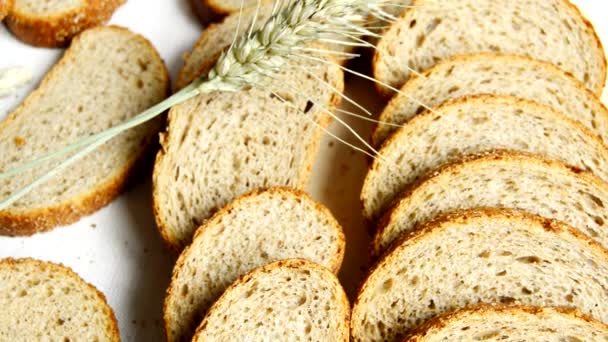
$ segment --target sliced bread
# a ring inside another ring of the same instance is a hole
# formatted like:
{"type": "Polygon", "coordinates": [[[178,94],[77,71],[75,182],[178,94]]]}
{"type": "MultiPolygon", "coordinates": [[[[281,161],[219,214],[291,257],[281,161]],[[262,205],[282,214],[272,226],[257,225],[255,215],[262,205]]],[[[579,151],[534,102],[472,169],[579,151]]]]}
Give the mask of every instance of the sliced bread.
{"type": "Polygon", "coordinates": [[[6,19],[7,26],[17,38],[29,44],[42,47],[59,47],[66,46],[74,36],[87,29],[107,22],[117,8],[127,0],[64,0],[50,1],[28,0],[15,0],[14,6],[6,19]]]}
{"type": "MultiPolygon", "coordinates": [[[[401,87],[412,74],[411,69],[418,71],[425,70],[442,60],[458,54],[481,52],[494,52],[529,56],[533,58],[550,62],[572,74],[598,96],[602,93],[606,76],[606,60],[602,46],[591,24],[582,16],[577,8],[566,0],[451,0],[435,1],[417,0],[390,28],[383,36],[378,44],[374,60],[374,74],[377,79],[396,88],[401,87]]],[[[389,96],[394,93],[386,88],[378,87],[382,94],[389,96]]]]}
{"type": "Polygon", "coordinates": [[[2,21],[7,15],[12,8],[15,0],[0,0],[0,21],[2,21]]]}
{"type": "Polygon", "coordinates": [[[450,101],[438,107],[432,112],[426,112],[413,118],[407,125],[396,132],[386,141],[379,153],[392,163],[378,159],[373,163],[365,179],[361,194],[365,218],[376,220],[387,210],[394,199],[409,185],[430,171],[466,155],[477,154],[494,150],[507,150],[522,151],[565,162],[582,170],[591,171],[603,180],[608,180],[608,150],[599,138],[585,127],[548,107],[526,100],[509,97],[489,95],[479,95],[450,101]]]}
{"type": "MultiPolygon", "coordinates": [[[[339,67],[332,63],[321,63],[317,61],[293,59],[284,64],[272,79],[259,81],[262,85],[235,92],[216,92],[199,96],[173,107],[169,114],[167,132],[161,136],[162,148],[157,157],[153,178],[153,189],[155,216],[163,238],[172,249],[180,250],[190,243],[194,231],[216,211],[238,196],[258,188],[281,186],[303,189],[307,184],[323,130],[330,122],[329,112],[339,103],[340,95],[332,89],[343,90],[343,75],[339,67]]],[[[222,34],[223,30],[216,29],[211,35],[222,34]]],[[[214,42],[215,38],[210,37],[206,42],[214,42]]],[[[209,61],[203,61],[200,65],[208,65],[209,61]]],[[[206,46],[197,44],[197,49],[206,46]]]]}
{"type": "Polygon", "coordinates": [[[465,341],[501,341],[510,342],[540,340],[550,342],[577,341],[608,341],[608,325],[593,319],[576,309],[522,306],[486,305],[477,305],[469,308],[455,311],[435,317],[416,329],[404,342],[465,341]]]}
{"type": "MultiPolygon", "coordinates": [[[[412,77],[401,89],[402,93],[394,96],[381,114],[379,120],[396,124],[403,124],[416,115],[424,111],[422,104],[431,108],[440,105],[448,100],[470,95],[489,94],[508,95],[531,100],[548,106],[579,121],[599,135],[604,142],[608,142],[608,109],[580,81],[550,63],[535,60],[522,56],[481,53],[479,54],[463,55],[449,58],[424,72],[422,77],[412,77]]],[[[373,135],[373,143],[378,146],[398,128],[388,125],[378,125],[373,135]]]]}
{"type": "Polygon", "coordinates": [[[260,341],[349,341],[349,324],[350,306],[344,291],[335,275],[325,268],[304,260],[284,260],[254,270],[231,285],[213,306],[198,328],[192,341],[241,341],[245,340],[260,341]]]}
{"type": "Polygon", "coordinates": [[[258,0],[228,0],[224,1],[212,0],[191,0],[194,6],[198,11],[199,16],[203,22],[210,22],[217,21],[229,15],[239,11],[241,7],[241,3],[244,8],[255,6],[258,2],[258,0]]]}
{"type": "Polygon", "coordinates": [[[481,207],[502,207],[524,210],[548,218],[557,219],[577,228],[603,245],[608,247],[608,185],[594,175],[555,161],[548,161],[536,157],[510,153],[498,153],[467,159],[450,164],[431,174],[416,186],[409,189],[395,202],[395,206],[387,213],[380,224],[372,245],[372,253],[377,256],[404,233],[413,230],[417,225],[425,223],[437,216],[454,210],[481,207]]]}
{"type": "Polygon", "coordinates": [[[575,229],[558,222],[521,212],[493,209],[481,209],[447,216],[430,223],[406,236],[378,263],[365,280],[353,308],[351,330],[354,341],[397,341],[416,326],[438,314],[479,303],[495,303],[540,306],[561,306],[574,307],[602,322],[608,322],[608,251],[575,229]]]}
{"type": "MultiPolygon", "coordinates": [[[[29,95],[24,102],[0,124],[0,172],[6,172],[26,162],[56,150],[80,138],[88,136],[118,124],[164,99],[169,91],[169,78],[164,63],[152,45],[143,37],[120,27],[98,27],[87,31],[77,37],[58,64],[53,67],[36,90],[29,95]]],[[[0,210],[0,234],[13,235],[26,235],[49,229],[57,225],[70,223],[104,206],[119,194],[136,162],[155,139],[161,124],[161,119],[157,119],[122,134],[71,166],[4,210],[0,210]]],[[[36,178],[61,161],[51,161],[16,176],[0,180],[0,198],[4,198],[32,182],[36,178]]]]}
{"type": "Polygon", "coordinates": [[[166,335],[168,342],[190,340],[208,309],[230,284],[249,271],[278,260],[296,258],[309,260],[327,268],[336,273],[340,268],[344,253],[345,241],[341,227],[326,208],[315,202],[303,192],[284,188],[274,188],[263,191],[256,191],[240,197],[214,215],[212,219],[198,229],[191,245],[184,250],[177,262],[165,300],[164,313],[166,335]]]}
{"type": "Polygon", "coordinates": [[[0,332],[0,341],[120,341],[117,322],[111,307],[107,303],[105,297],[93,286],[87,283],[69,268],[61,265],[30,259],[1,259],[0,264],[0,332]]]}

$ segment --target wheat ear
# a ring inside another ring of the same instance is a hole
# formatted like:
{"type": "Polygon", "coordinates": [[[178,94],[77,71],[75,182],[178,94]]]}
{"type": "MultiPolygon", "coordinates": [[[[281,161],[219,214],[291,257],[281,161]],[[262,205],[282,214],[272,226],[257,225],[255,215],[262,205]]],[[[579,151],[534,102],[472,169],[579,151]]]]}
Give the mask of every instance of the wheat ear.
{"type": "MultiPolygon", "coordinates": [[[[390,2],[383,0],[298,0],[284,6],[275,5],[272,16],[257,30],[251,30],[247,35],[235,40],[227,52],[221,55],[216,64],[207,75],[202,76],[183,89],[162,102],[117,126],[77,141],[57,151],[28,162],[14,169],[0,174],[0,179],[16,175],[24,171],[40,165],[47,161],[75,152],[74,154],[24,188],[12,194],[0,202],[0,210],[5,209],[68,166],[80,159],[124,131],[150,120],[175,105],[201,94],[217,91],[236,91],[248,86],[255,86],[261,82],[265,74],[272,73],[281,68],[292,56],[292,52],[312,41],[326,39],[341,32],[350,32],[343,38],[354,38],[356,34],[365,35],[370,32],[363,26],[369,16],[387,18],[381,7],[390,2]]],[[[353,45],[362,44],[359,40],[355,39],[353,45]]],[[[348,40],[335,43],[349,44],[348,40]]]]}

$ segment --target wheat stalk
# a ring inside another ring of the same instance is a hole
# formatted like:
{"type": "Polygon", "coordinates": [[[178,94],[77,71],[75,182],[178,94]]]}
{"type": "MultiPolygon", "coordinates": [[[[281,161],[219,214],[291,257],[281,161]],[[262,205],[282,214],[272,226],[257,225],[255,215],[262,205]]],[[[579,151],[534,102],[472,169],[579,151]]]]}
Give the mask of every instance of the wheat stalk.
{"type": "MultiPolygon", "coordinates": [[[[277,0],[270,18],[256,30],[253,29],[254,21],[247,35],[235,40],[228,50],[222,54],[208,74],[200,77],[184,88],[167,99],[119,125],[77,141],[57,151],[28,162],[16,168],[0,174],[0,180],[17,175],[27,170],[70,153],[75,153],[25,187],[0,202],[0,210],[5,209],[68,166],[82,158],[121,133],[152,119],[173,106],[199,95],[217,91],[236,91],[248,86],[260,86],[266,76],[277,71],[298,52],[300,56],[314,51],[305,45],[312,41],[321,41],[349,46],[373,46],[358,37],[363,36],[371,36],[375,34],[364,26],[370,16],[386,21],[395,19],[381,8],[391,4],[386,0],[301,0],[282,6],[282,1],[277,0]],[[342,38],[335,40],[336,35],[342,38]]],[[[331,52],[346,57],[356,56],[348,53],[331,52]]]]}

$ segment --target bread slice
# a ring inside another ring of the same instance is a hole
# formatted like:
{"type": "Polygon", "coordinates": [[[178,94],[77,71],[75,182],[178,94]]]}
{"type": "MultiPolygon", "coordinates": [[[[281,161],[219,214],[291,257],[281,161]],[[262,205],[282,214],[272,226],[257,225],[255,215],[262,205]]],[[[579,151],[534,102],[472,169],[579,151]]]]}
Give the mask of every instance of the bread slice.
{"type": "Polygon", "coordinates": [[[430,223],[406,236],[378,263],[365,280],[353,308],[351,330],[354,341],[396,341],[410,330],[435,315],[477,303],[495,303],[540,306],[559,306],[574,307],[600,321],[608,322],[608,303],[605,299],[608,286],[608,251],[575,229],[558,222],[521,212],[495,209],[485,209],[449,215],[430,223]]]}
{"type": "MultiPolygon", "coordinates": [[[[453,0],[437,1],[415,0],[413,8],[409,9],[390,28],[383,36],[378,45],[374,60],[374,74],[377,79],[394,87],[401,87],[411,75],[410,69],[422,71],[451,56],[467,53],[484,52],[494,52],[529,56],[533,58],[550,62],[571,73],[597,95],[601,95],[606,77],[606,60],[600,41],[591,24],[582,16],[577,8],[566,0],[548,0],[544,1],[528,0],[515,1],[509,0],[453,0]]],[[[389,96],[394,93],[386,88],[379,88],[382,94],[389,96]]]]}
{"type": "MultiPolygon", "coordinates": [[[[217,92],[196,97],[171,109],[166,133],[161,138],[162,148],[157,157],[153,179],[155,216],[163,238],[171,248],[179,250],[189,243],[195,230],[216,211],[238,196],[257,188],[283,186],[301,189],[306,186],[324,127],[328,126],[330,117],[326,110],[332,110],[339,102],[341,96],[317,79],[323,80],[339,91],[343,90],[343,75],[336,63],[322,63],[315,61],[294,59],[289,61],[278,71],[273,79],[261,81],[264,85],[236,92],[217,92]],[[284,104],[281,98],[290,102],[284,104]],[[308,75],[303,69],[315,76],[308,75]]],[[[215,35],[225,32],[223,28],[208,32],[207,44],[216,41],[215,35]]],[[[200,65],[210,65],[211,61],[203,61],[200,65]]],[[[197,44],[196,49],[206,46],[197,44]]]]}
{"type": "Polygon", "coordinates": [[[195,3],[195,8],[199,11],[198,14],[204,23],[209,22],[218,21],[229,15],[239,11],[242,3],[244,8],[255,6],[259,0],[229,0],[225,1],[209,0],[190,0],[195,3]]]}
{"type": "Polygon", "coordinates": [[[530,156],[507,153],[498,153],[468,159],[451,164],[431,174],[424,180],[404,193],[382,220],[372,245],[373,254],[378,255],[403,234],[439,215],[455,210],[479,207],[500,207],[520,209],[545,217],[562,221],[577,228],[603,245],[608,247],[608,230],[605,225],[608,220],[608,185],[593,175],[573,167],[569,167],[559,162],[549,161],[530,156]]]}
{"type": "Polygon", "coordinates": [[[109,20],[116,9],[122,5],[127,0],[62,0],[50,1],[28,0],[15,0],[14,6],[6,19],[7,26],[17,38],[31,45],[42,47],[60,47],[67,46],[73,37],[89,28],[103,24],[109,20]]]}
{"type": "Polygon", "coordinates": [[[69,268],[61,265],[30,259],[9,259],[0,260],[0,324],[0,340],[5,341],[120,341],[117,322],[113,312],[106,299],[95,287],[87,283],[69,268]]]}
{"type": "MultiPolygon", "coordinates": [[[[486,53],[450,57],[424,72],[422,77],[412,77],[401,89],[402,93],[394,96],[381,114],[379,120],[385,122],[403,124],[424,110],[421,103],[431,108],[442,104],[448,100],[470,95],[489,94],[508,95],[531,100],[548,106],[578,121],[598,134],[604,142],[608,142],[608,110],[581,82],[552,64],[521,56],[486,53]]],[[[378,146],[398,128],[388,125],[379,125],[373,133],[373,143],[378,146]]]]}
{"type": "Polygon", "coordinates": [[[365,218],[376,220],[387,210],[394,199],[409,185],[430,171],[450,162],[455,161],[464,155],[476,154],[496,150],[510,150],[527,152],[555,160],[559,160],[583,170],[591,171],[604,180],[608,180],[608,150],[599,138],[585,127],[548,107],[526,100],[509,97],[489,95],[480,95],[450,101],[430,112],[416,116],[405,126],[393,134],[379,152],[385,158],[394,162],[390,163],[377,159],[372,165],[365,179],[361,194],[365,218]]]}
{"type": "Polygon", "coordinates": [[[14,0],[0,0],[0,21],[1,21],[5,18],[8,13],[12,8],[14,4],[14,0]]]}
{"type": "Polygon", "coordinates": [[[346,295],[337,278],[329,270],[310,262],[302,260],[287,260],[276,262],[253,271],[232,284],[213,306],[198,328],[192,341],[240,341],[244,340],[269,341],[348,341],[350,306],[346,295]]]}
{"type": "Polygon", "coordinates": [[[173,271],[172,280],[165,299],[164,314],[166,335],[168,342],[190,340],[206,312],[213,303],[237,278],[254,269],[278,260],[296,258],[309,260],[327,268],[336,273],[340,270],[345,248],[345,239],[341,228],[328,209],[315,202],[303,192],[284,188],[273,188],[263,191],[255,191],[237,199],[214,215],[212,219],[197,230],[192,244],[183,251],[173,271]]]}
{"type": "MultiPolygon", "coordinates": [[[[58,64],[53,67],[36,90],[30,94],[24,102],[0,124],[0,172],[8,171],[26,162],[56,150],[72,142],[116,125],[148,108],[164,99],[169,91],[169,78],[164,63],[154,48],[146,39],[123,28],[115,27],[98,27],[87,31],[77,37],[58,64]]],[[[136,162],[143,154],[150,143],[155,140],[162,121],[157,119],[122,134],[70,167],[63,170],[56,176],[0,213],[0,235],[26,235],[49,229],[58,225],[70,223],[104,206],[119,194],[136,162]]],[[[49,162],[16,176],[0,180],[0,198],[4,198],[24,187],[60,161],[49,162]]]]}
{"type": "Polygon", "coordinates": [[[469,340],[474,341],[502,341],[509,342],[539,340],[556,342],[561,341],[608,341],[608,326],[583,314],[577,309],[521,306],[487,305],[477,305],[471,307],[435,317],[416,329],[414,333],[404,340],[412,342],[455,341],[469,340]]]}

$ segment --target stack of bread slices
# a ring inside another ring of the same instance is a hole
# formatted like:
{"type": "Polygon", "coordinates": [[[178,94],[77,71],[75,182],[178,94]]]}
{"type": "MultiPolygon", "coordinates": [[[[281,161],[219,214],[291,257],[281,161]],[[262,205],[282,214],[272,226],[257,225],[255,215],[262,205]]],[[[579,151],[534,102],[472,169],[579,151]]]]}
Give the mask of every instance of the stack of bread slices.
{"type": "MultiPolygon", "coordinates": [[[[608,110],[599,100],[606,78],[606,58],[597,35],[575,6],[564,0],[446,0],[438,1],[417,1],[381,36],[374,58],[374,76],[379,82],[400,89],[384,109],[372,139],[382,156],[371,165],[361,193],[364,216],[376,227],[370,254],[375,263],[360,289],[352,312],[351,333],[354,341],[397,341],[405,338],[413,341],[478,340],[556,340],[565,341],[600,340],[608,339],[608,184],[608,110]]],[[[391,96],[390,88],[379,86],[380,94],[391,96]]]]}

